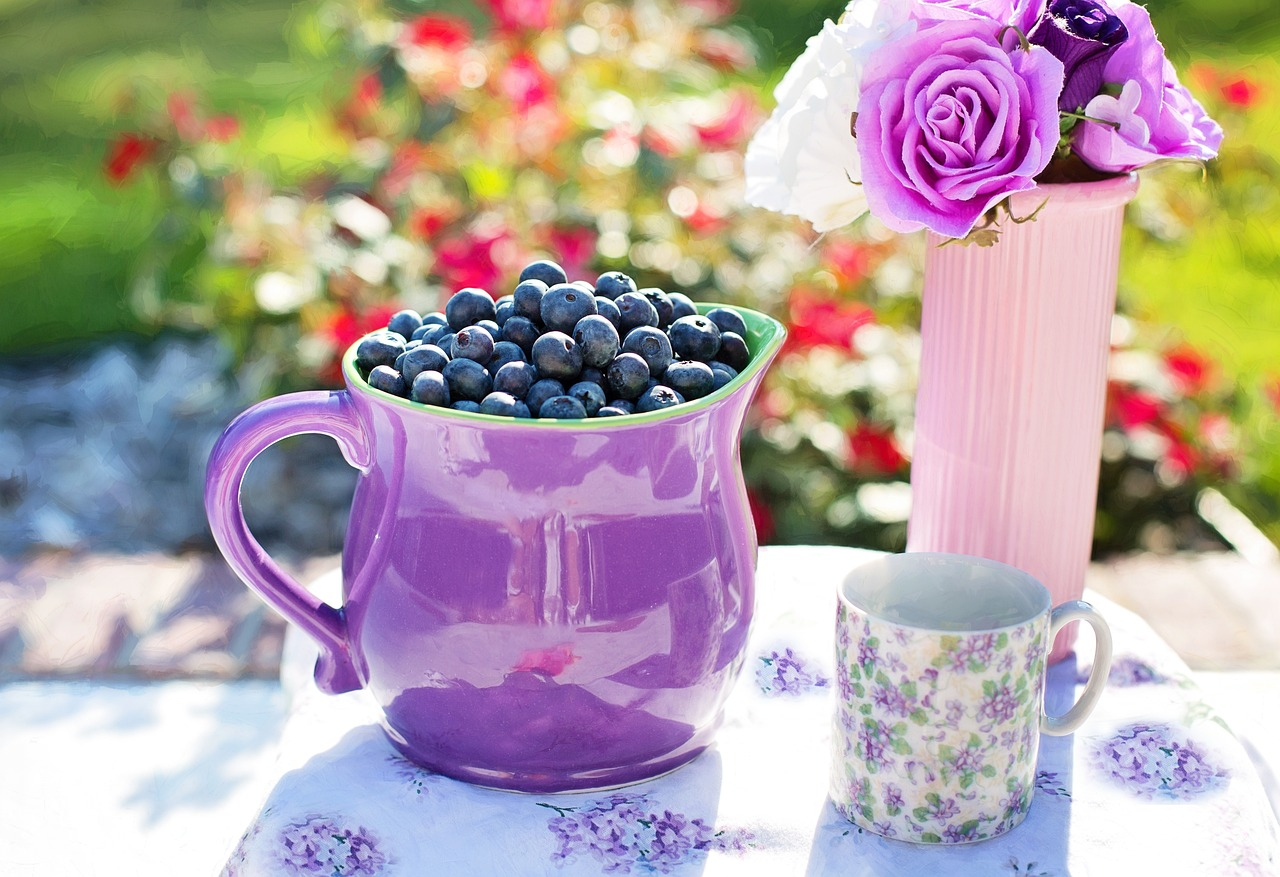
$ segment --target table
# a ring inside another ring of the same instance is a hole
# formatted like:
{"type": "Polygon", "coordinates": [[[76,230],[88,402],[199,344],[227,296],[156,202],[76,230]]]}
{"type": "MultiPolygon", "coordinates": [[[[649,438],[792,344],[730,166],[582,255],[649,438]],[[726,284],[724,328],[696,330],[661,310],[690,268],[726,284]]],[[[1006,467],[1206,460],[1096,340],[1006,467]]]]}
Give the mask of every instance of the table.
{"type": "MultiPolygon", "coordinates": [[[[1072,737],[1042,737],[1034,803],[1025,824],[1004,837],[973,845],[942,848],[906,844],[867,834],[838,817],[826,796],[833,680],[834,588],[846,571],[874,554],[837,547],[770,547],[760,552],[757,612],[745,664],[715,745],[689,765],[663,778],[613,791],[583,794],[526,795],[476,788],[418,768],[395,753],[376,724],[377,708],[363,691],[327,698],[309,681],[315,650],[291,631],[281,678],[293,698],[272,790],[227,860],[223,875],[596,875],[600,874],[809,875],[1015,875],[1025,877],[1094,877],[1137,874],[1270,875],[1280,872],[1277,823],[1246,752],[1196,686],[1187,667],[1138,617],[1095,595],[1085,595],[1105,614],[1113,630],[1116,656],[1106,693],[1086,725],[1072,737]]],[[[1050,669],[1047,697],[1051,711],[1064,712],[1087,675],[1092,642],[1083,630],[1076,655],[1050,669]]],[[[321,594],[333,600],[340,583],[336,573],[316,584],[321,594]]]]}

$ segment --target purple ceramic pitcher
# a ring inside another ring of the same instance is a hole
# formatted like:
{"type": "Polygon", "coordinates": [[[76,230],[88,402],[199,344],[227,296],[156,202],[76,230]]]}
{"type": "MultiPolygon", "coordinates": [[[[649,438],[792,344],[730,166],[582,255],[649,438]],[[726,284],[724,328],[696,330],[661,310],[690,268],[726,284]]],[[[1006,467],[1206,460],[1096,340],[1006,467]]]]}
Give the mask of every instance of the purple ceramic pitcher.
{"type": "Polygon", "coordinates": [[[346,391],[294,393],[251,407],[228,427],[210,457],[204,501],[214,536],[231,566],[252,589],[319,644],[316,681],[329,694],[366,687],[383,709],[383,725],[393,745],[413,761],[447,775],[486,786],[540,792],[602,788],[649,779],[691,760],[709,744],[740,668],[752,614],[757,544],[739,461],[739,439],[747,406],[784,338],[782,325],[764,315],[738,308],[747,323],[752,362],[731,384],[702,399],[658,412],[586,421],[516,420],[422,406],[369,388],[354,369],[354,346],[343,359],[346,391]],[[277,440],[309,431],[336,438],[348,463],[360,471],[342,557],[343,606],[331,607],[286,575],[248,532],[239,502],[240,483],[252,458],[277,440]]]}

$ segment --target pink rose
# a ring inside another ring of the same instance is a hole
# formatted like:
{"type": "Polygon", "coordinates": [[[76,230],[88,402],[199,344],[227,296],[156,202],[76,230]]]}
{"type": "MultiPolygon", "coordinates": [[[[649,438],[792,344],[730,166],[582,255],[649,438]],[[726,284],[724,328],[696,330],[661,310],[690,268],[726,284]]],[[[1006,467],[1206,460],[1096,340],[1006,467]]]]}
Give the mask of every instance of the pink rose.
{"type": "Polygon", "coordinates": [[[1051,160],[1059,138],[1057,101],[1064,82],[1064,65],[1048,51],[1038,46],[1005,48],[997,38],[1001,26],[989,20],[973,19],[924,24],[919,32],[882,46],[868,59],[854,127],[865,195],[872,213],[893,230],[907,233],[924,227],[949,237],[964,237],[988,209],[1015,192],[1036,187],[1034,179],[1051,160]]]}

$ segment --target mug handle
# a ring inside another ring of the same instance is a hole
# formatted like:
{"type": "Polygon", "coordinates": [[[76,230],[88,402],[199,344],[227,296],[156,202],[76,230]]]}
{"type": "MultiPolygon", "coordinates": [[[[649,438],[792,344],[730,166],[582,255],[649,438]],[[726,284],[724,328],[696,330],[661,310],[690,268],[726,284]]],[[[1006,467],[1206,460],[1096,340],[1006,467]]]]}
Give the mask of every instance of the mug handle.
{"type": "Polygon", "coordinates": [[[1050,716],[1042,711],[1040,732],[1050,736],[1062,736],[1072,733],[1083,723],[1094,708],[1104,689],[1110,669],[1112,654],[1112,639],[1109,627],[1103,617],[1089,604],[1083,601],[1076,600],[1067,602],[1053,609],[1051,616],[1051,631],[1048,640],[1051,644],[1061,628],[1074,621],[1086,621],[1092,628],[1095,635],[1095,652],[1093,664],[1085,690],[1069,711],[1060,716],[1050,716]]]}
{"type": "Polygon", "coordinates": [[[214,539],[231,567],[265,602],[315,640],[320,649],[314,675],[319,689],[333,695],[362,687],[352,659],[344,611],[322,601],[287,574],[272,560],[248,530],[240,500],[241,483],[248,466],[259,453],[283,438],[305,433],[318,433],[335,438],[348,464],[365,473],[372,463],[369,442],[346,391],[308,391],[274,397],[252,406],[232,421],[213,447],[207,468],[204,497],[205,507],[214,539]]]}

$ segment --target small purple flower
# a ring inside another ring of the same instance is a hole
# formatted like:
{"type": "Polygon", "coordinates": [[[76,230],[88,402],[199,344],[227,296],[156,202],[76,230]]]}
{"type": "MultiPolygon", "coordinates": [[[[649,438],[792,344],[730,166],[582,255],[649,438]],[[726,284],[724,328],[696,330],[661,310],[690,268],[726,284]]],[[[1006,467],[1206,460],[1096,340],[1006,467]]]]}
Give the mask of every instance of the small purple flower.
{"type": "Polygon", "coordinates": [[[944,841],[948,843],[958,843],[971,841],[977,839],[977,825],[972,823],[966,823],[959,826],[952,824],[947,825],[942,834],[944,841]]]}
{"type": "Polygon", "coordinates": [[[879,768],[887,767],[891,761],[888,755],[886,741],[881,738],[878,729],[864,724],[858,731],[858,741],[863,761],[870,765],[874,765],[879,768]]]}
{"type": "Polygon", "coordinates": [[[984,697],[978,708],[977,717],[981,719],[989,719],[998,724],[1012,720],[1018,708],[1018,701],[1007,685],[993,686],[993,690],[984,693],[984,697]]]}
{"type": "Polygon", "coordinates": [[[1037,637],[1027,648],[1025,653],[1024,672],[1029,673],[1033,673],[1038,662],[1042,659],[1045,649],[1043,638],[1037,637]]]}
{"type": "Polygon", "coordinates": [[[865,637],[858,642],[858,663],[864,667],[869,664],[873,664],[879,659],[878,648],[878,643],[872,643],[870,637],[865,637]]]}
{"type": "Polygon", "coordinates": [[[959,813],[959,807],[954,798],[945,798],[947,799],[936,798],[938,799],[929,803],[928,812],[931,819],[940,822],[951,818],[955,816],[959,813]]]}
{"type": "Polygon", "coordinates": [[[1129,36],[1124,23],[1105,6],[1092,0],[1050,0],[1044,14],[1027,36],[1030,43],[1045,47],[1065,65],[1065,84],[1058,101],[1058,108],[1066,113],[1080,111],[1099,91],[1103,82],[1103,70],[1108,59],[1129,36]]]}
{"type": "Polygon", "coordinates": [[[955,750],[952,762],[955,771],[959,773],[980,771],[985,763],[985,756],[981,749],[968,747],[955,750]]]}
{"type": "Polygon", "coordinates": [[[949,725],[954,726],[965,716],[965,705],[961,700],[955,699],[946,701],[947,714],[946,715],[946,721],[949,725]]]}
{"type": "Polygon", "coordinates": [[[884,787],[883,796],[883,801],[885,806],[891,813],[903,806],[904,802],[901,788],[894,784],[890,783],[884,787]]]}
{"type": "Polygon", "coordinates": [[[836,668],[837,683],[839,695],[842,702],[846,703],[851,702],[854,696],[853,683],[848,667],[842,664],[836,668]]]}
{"type": "Polygon", "coordinates": [[[874,704],[892,715],[903,717],[907,717],[914,711],[916,698],[906,696],[898,686],[877,684],[872,690],[872,700],[874,704]]]}
{"type": "Polygon", "coordinates": [[[887,820],[882,822],[873,822],[873,827],[876,832],[882,836],[887,837],[896,837],[898,833],[895,827],[887,820]]]}

